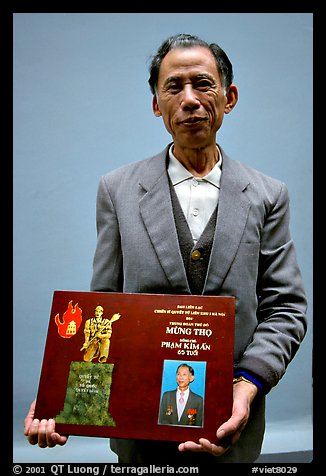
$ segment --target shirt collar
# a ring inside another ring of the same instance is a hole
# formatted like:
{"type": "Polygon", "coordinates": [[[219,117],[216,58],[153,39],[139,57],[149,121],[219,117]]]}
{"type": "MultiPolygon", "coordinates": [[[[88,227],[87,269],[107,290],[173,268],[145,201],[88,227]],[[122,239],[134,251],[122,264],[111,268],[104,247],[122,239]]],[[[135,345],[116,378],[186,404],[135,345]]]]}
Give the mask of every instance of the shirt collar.
{"type": "MultiPolygon", "coordinates": [[[[188,385],[188,388],[184,391],[183,392],[183,393],[185,397],[188,393],[189,394],[190,389],[188,385]]],[[[181,393],[181,391],[178,386],[177,391],[179,397],[181,393]]]]}
{"type": "MultiPolygon", "coordinates": [[[[174,186],[186,180],[194,178],[194,177],[178,160],[174,155],[172,151],[173,143],[169,150],[169,154],[168,173],[172,182],[174,186]]],[[[219,160],[211,171],[204,177],[200,179],[206,181],[210,183],[220,189],[220,181],[222,160],[222,156],[221,152],[216,145],[218,152],[219,156],[219,160]]]]}

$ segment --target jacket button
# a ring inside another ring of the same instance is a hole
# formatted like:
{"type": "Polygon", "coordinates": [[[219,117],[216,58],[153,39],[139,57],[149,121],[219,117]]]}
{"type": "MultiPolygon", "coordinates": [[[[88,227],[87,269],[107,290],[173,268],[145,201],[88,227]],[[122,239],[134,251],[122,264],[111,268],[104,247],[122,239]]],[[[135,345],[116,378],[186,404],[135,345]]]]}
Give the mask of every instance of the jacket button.
{"type": "Polygon", "coordinates": [[[196,250],[194,250],[191,254],[192,261],[193,260],[195,261],[200,259],[201,258],[201,254],[200,251],[196,250]]]}

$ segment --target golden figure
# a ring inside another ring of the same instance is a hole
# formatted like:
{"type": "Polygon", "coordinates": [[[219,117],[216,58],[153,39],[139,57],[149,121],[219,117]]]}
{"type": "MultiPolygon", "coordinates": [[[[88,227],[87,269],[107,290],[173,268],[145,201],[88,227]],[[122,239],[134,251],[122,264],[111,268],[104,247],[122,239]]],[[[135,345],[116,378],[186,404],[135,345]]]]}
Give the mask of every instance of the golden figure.
{"type": "Polygon", "coordinates": [[[83,360],[89,362],[98,357],[98,361],[102,363],[106,362],[109,354],[110,340],[112,333],[112,323],[120,318],[120,314],[118,313],[114,314],[111,319],[103,318],[104,309],[100,305],[95,308],[95,317],[86,320],[84,329],[85,341],[81,350],[81,351],[85,350],[83,360]]]}

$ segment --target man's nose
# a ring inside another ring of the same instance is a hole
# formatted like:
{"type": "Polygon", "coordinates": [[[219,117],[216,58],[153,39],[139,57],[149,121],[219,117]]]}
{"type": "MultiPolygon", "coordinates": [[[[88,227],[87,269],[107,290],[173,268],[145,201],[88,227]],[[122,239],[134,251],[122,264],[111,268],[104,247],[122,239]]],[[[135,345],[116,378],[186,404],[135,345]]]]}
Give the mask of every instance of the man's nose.
{"type": "Polygon", "coordinates": [[[183,89],[182,94],[182,100],[181,105],[183,109],[188,110],[194,110],[199,108],[200,106],[200,102],[192,85],[188,84],[186,84],[183,89]]]}

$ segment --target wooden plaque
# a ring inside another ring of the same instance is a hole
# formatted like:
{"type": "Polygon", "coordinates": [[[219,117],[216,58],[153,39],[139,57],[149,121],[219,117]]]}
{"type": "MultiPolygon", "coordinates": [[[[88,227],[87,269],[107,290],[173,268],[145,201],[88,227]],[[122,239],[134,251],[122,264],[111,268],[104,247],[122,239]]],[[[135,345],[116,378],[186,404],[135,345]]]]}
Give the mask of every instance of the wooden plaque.
{"type": "Polygon", "coordinates": [[[66,291],[54,291],[51,311],[37,398],[35,418],[55,418],[56,429],[60,434],[85,436],[184,441],[190,440],[195,441],[203,437],[215,442],[217,428],[231,416],[232,407],[235,300],[234,296],[207,296],[66,291]],[[176,394],[178,369],[180,365],[189,381],[189,392],[179,414],[176,394]]]}

